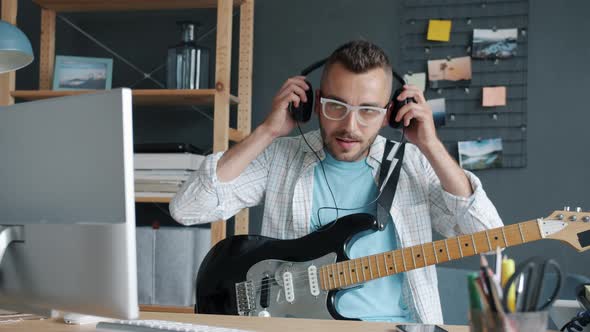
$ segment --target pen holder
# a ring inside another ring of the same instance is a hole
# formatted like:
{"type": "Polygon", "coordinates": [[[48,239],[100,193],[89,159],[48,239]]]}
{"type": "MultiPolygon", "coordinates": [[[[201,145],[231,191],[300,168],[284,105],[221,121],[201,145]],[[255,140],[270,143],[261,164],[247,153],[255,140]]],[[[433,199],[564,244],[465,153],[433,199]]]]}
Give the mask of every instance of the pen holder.
{"type": "Polygon", "coordinates": [[[546,331],[548,320],[548,311],[526,312],[507,313],[504,322],[497,312],[487,312],[472,309],[469,313],[469,318],[470,332],[510,332],[533,331],[537,332],[546,331]]]}

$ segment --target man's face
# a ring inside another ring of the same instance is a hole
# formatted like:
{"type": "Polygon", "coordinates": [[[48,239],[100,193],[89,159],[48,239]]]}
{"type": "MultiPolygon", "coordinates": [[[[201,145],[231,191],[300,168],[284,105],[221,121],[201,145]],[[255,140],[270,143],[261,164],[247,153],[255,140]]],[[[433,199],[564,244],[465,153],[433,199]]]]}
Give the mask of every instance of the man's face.
{"type": "MultiPolygon", "coordinates": [[[[322,82],[321,97],[333,99],[355,106],[374,106],[383,108],[388,104],[391,91],[391,79],[382,68],[377,68],[358,74],[350,71],[339,63],[334,63],[328,71],[322,82]]],[[[325,147],[334,158],[341,161],[357,161],[365,158],[380,129],[387,124],[387,115],[383,115],[380,119],[366,125],[360,125],[356,118],[358,112],[350,112],[343,120],[329,120],[322,113],[322,106],[319,101],[315,105],[315,111],[318,115],[321,132],[325,147]]]]}

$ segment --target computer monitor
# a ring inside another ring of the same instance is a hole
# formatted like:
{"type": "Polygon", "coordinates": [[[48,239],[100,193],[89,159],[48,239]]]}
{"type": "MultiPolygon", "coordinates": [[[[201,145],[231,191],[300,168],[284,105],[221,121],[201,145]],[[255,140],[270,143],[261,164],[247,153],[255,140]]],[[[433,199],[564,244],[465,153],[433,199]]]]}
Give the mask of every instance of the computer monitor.
{"type": "Polygon", "coordinates": [[[117,89],[109,91],[22,103],[0,108],[0,225],[3,229],[0,238],[0,253],[6,248],[0,264],[0,308],[34,313],[45,312],[49,309],[125,319],[133,319],[138,317],[133,167],[132,98],[130,89],[117,89]]]}

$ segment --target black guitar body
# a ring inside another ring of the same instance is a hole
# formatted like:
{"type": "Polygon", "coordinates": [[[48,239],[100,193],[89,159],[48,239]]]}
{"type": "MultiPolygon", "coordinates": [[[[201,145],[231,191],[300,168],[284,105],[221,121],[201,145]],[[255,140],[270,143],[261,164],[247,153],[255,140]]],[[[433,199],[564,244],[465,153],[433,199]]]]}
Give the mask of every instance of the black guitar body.
{"type": "MultiPolygon", "coordinates": [[[[292,317],[350,319],[337,314],[334,298],[337,290],[326,292],[326,296],[312,296],[301,290],[290,303],[285,302],[286,292],[281,285],[282,280],[278,272],[288,268],[292,270],[301,267],[300,271],[292,271],[293,276],[306,274],[311,260],[320,263],[318,259],[332,253],[332,260],[326,263],[348,260],[346,250],[356,237],[368,232],[377,231],[377,222],[373,216],[368,214],[356,214],[343,217],[302,238],[291,240],[279,240],[267,237],[250,235],[242,235],[226,238],[215,245],[204,258],[198,273],[196,285],[196,313],[213,314],[292,317]],[[262,285],[262,290],[252,292],[249,301],[256,309],[238,311],[236,285],[248,281],[248,276],[253,278],[250,285],[262,285]],[[311,312],[319,310],[316,302],[320,302],[325,314],[311,312]],[[257,264],[263,268],[257,275],[258,267],[252,268],[257,264]]],[[[303,282],[295,278],[295,282],[303,282]]],[[[318,271],[321,265],[317,265],[318,271]]]]}

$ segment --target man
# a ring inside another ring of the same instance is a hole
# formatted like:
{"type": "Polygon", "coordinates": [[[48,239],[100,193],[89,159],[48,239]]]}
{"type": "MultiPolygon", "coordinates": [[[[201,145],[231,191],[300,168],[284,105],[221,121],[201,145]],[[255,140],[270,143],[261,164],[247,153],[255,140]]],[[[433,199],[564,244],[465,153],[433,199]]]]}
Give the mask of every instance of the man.
{"type": "MultiPolygon", "coordinates": [[[[184,224],[204,223],[231,217],[243,208],[265,203],[261,235],[284,239],[302,237],[335,219],[351,213],[367,212],[376,215],[377,181],[386,139],[378,135],[380,129],[388,125],[387,105],[391,101],[392,81],[391,65],[384,52],[378,47],[366,41],[352,41],[336,49],[325,65],[314,109],[319,119],[320,129],[298,137],[283,137],[293,130],[296,124],[287,110],[289,103],[308,102],[305,92],[309,87],[301,76],[289,78],[274,97],[270,114],[247,138],[227,151],[208,156],[200,169],[187,182],[171,202],[171,213],[176,220],[184,224]]],[[[413,98],[416,102],[402,106],[395,120],[403,123],[408,141],[397,190],[385,229],[362,237],[351,246],[348,255],[353,258],[432,241],[432,228],[448,237],[503,226],[495,208],[486,195],[478,178],[460,168],[437,138],[431,110],[420,90],[409,84],[397,99],[413,98]]],[[[337,309],[341,315],[369,320],[404,322],[443,323],[435,268],[431,266],[367,282],[361,287],[338,292],[337,309]]]]}

